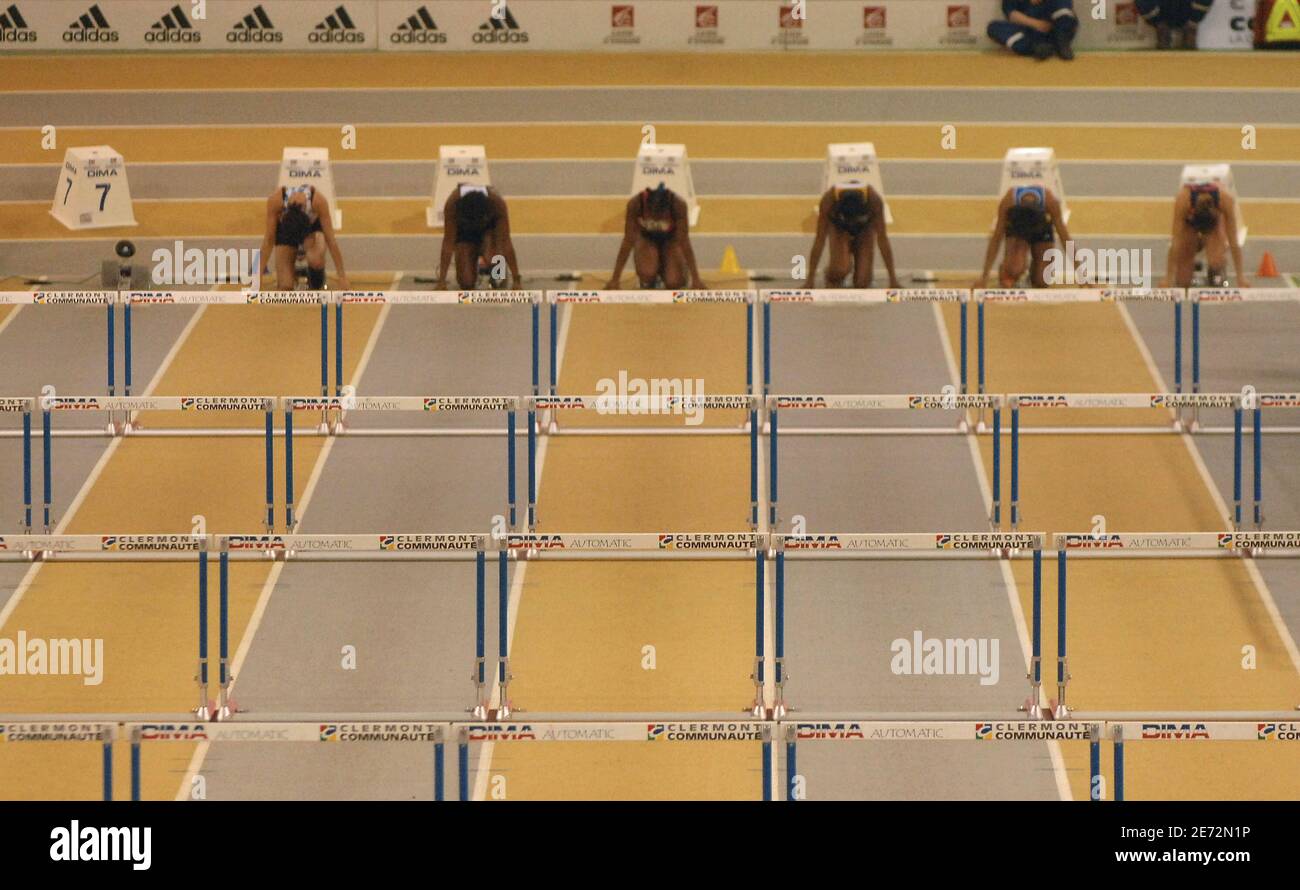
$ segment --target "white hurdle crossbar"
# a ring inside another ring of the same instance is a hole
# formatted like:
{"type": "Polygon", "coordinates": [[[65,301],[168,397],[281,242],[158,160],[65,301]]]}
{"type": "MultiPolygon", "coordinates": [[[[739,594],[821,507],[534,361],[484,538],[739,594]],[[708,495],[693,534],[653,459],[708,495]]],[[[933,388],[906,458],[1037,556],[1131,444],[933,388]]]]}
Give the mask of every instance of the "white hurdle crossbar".
{"type": "Polygon", "coordinates": [[[1130,302],[1167,302],[1173,304],[1174,328],[1174,392],[1182,393],[1182,303],[1185,298],[1185,290],[1181,288],[1146,288],[1095,287],[1089,288],[1003,289],[976,289],[971,294],[976,304],[977,324],[977,341],[976,348],[978,393],[984,393],[986,382],[986,339],[985,306],[989,304],[1018,306],[1130,302]]]}
{"type": "MultiPolygon", "coordinates": [[[[1191,360],[1192,392],[1199,393],[1201,384],[1201,305],[1216,306],[1268,303],[1289,303],[1300,304],[1300,289],[1294,288],[1190,288],[1187,296],[1191,304],[1191,360]]],[[[1270,428],[1268,432],[1293,434],[1300,433],[1300,426],[1280,426],[1270,428]]],[[[1204,428],[1200,426],[1198,415],[1193,413],[1192,430],[1226,432],[1226,430],[1204,428]]]]}
{"type": "MultiPolygon", "coordinates": [[[[989,513],[991,523],[996,527],[1000,522],[1001,511],[1000,494],[1001,410],[1003,397],[999,395],[947,393],[932,394],[873,394],[853,395],[833,394],[769,395],[766,400],[769,438],[769,524],[775,528],[778,521],[779,443],[779,413],[784,410],[807,411],[845,410],[950,410],[958,412],[961,419],[953,427],[935,429],[908,427],[847,430],[851,433],[896,434],[961,434],[967,431],[966,410],[991,408],[993,423],[993,490],[989,513]]],[[[827,435],[846,431],[841,429],[801,428],[792,432],[805,435],[827,435]]]]}
{"type": "Polygon", "coordinates": [[[952,288],[857,289],[842,288],[838,289],[764,289],[760,293],[763,310],[763,395],[771,395],[773,304],[803,305],[816,307],[861,306],[875,306],[906,303],[956,303],[960,304],[959,368],[961,392],[967,394],[967,329],[969,290],[952,288]]]}
{"type": "MultiPolygon", "coordinates": [[[[435,414],[495,412],[501,411],[506,413],[506,484],[509,528],[514,528],[517,521],[515,470],[516,462],[516,426],[520,400],[513,396],[349,396],[307,397],[282,397],[278,402],[284,413],[285,449],[285,529],[292,532],[297,523],[294,508],[293,442],[294,436],[294,415],[299,412],[321,412],[327,419],[330,412],[336,412],[334,434],[360,435],[415,436],[434,432],[404,429],[346,430],[345,421],[348,411],[391,411],[435,414]]],[[[268,450],[270,446],[270,434],[268,426],[268,450]]]]}
{"type": "Polygon", "coordinates": [[[557,395],[558,368],[559,306],[564,305],[664,305],[741,304],[746,306],[745,344],[746,348],[746,389],[749,394],[754,394],[753,365],[756,291],[744,289],[716,289],[712,290],[581,290],[547,291],[546,298],[549,305],[550,334],[549,394],[557,395]]]}
{"type": "MultiPolygon", "coordinates": [[[[586,395],[552,395],[527,398],[528,470],[527,474],[528,496],[527,529],[536,528],[537,502],[537,474],[538,430],[542,427],[537,415],[548,411],[547,429],[552,435],[557,432],[556,412],[594,410],[601,414],[647,413],[660,415],[679,414],[689,410],[743,410],[748,412],[748,423],[736,429],[709,431],[727,435],[748,434],[750,447],[750,483],[751,505],[749,520],[751,529],[756,529],[758,522],[758,467],[760,418],[758,412],[759,398],[748,394],[733,395],[676,395],[642,396],[586,395]]],[[[680,432],[671,428],[644,428],[610,427],[585,430],[587,434],[612,436],[645,435],[656,433],[668,435],[680,432]]]]}

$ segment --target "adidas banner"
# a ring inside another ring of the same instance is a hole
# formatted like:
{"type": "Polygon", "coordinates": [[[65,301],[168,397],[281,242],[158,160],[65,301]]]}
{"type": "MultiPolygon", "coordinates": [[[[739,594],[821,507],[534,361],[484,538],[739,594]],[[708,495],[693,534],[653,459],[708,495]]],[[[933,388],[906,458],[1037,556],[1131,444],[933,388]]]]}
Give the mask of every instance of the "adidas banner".
{"type": "MultiPolygon", "coordinates": [[[[951,50],[994,48],[985,32],[988,22],[1001,16],[1000,0],[737,0],[341,0],[115,0],[0,0],[0,52],[25,50],[308,51],[380,50],[409,52],[547,50],[570,51],[694,51],[817,50],[868,51],[898,49],[951,50]]],[[[1150,48],[1155,32],[1139,19],[1133,0],[1075,0],[1080,23],[1079,48],[1150,48]]],[[[1255,0],[1216,0],[1201,30],[1202,47],[1250,49],[1255,0]]],[[[1300,0],[1278,0],[1277,7],[1289,9],[1300,0]]]]}
{"type": "Polygon", "coordinates": [[[209,0],[197,5],[191,0],[0,0],[0,51],[19,50],[51,51],[62,50],[198,51],[247,50],[376,50],[376,0],[209,0]]]}

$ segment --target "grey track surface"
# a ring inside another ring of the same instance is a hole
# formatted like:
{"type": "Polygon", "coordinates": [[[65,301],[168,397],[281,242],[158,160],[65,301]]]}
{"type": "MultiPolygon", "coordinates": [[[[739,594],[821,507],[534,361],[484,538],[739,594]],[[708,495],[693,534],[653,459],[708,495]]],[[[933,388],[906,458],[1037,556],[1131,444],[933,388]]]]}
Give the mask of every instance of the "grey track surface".
{"type": "Polygon", "coordinates": [[[611,87],[576,89],[436,89],[323,91],[326,102],[305,102],[301,91],[205,91],[202,105],[185,92],[151,91],[136,93],[7,93],[0,101],[0,115],[12,126],[84,126],[168,124],[243,124],[262,119],[282,123],[386,123],[643,120],[647,122],[694,121],[886,121],[996,122],[1022,120],[1030,108],[1037,123],[1117,122],[1294,123],[1289,104],[1261,91],[1129,89],[934,89],[870,88],[854,89],[739,87],[675,89],[611,87]],[[719,88],[726,92],[727,102],[718,103],[719,88]]]}
{"type": "MultiPolygon", "coordinates": [[[[238,163],[130,164],[132,198],[139,200],[190,198],[265,198],[278,174],[278,163],[238,163]]],[[[505,196],[603,196],[624,194],[631,182],[631,159],[585,160],[491,160],[493,183],[505,196]]],[[[711,160],[692,157],[692,176],[700,195],[815,195],[820,187],[824,159],[762,160],[711,160]]],[[[889,159],[884,173],[887,195],[957,195],[995,199],[1002,165],[998,160],[953,161],[889,159]]],[[[1180,178],[1181,162],[1120,163],[1063,161],[1060,168],[1071,197],[1120,195],[1168,200],[1180,178]]],[[[350,161],[340,158],[332,163],[339,197],[370,196],[428,198],[432,193],[437,161],[350,161]]],[[[1243,199],[1268,198],[1300,193],[1300,165],[1234,163],[1233,172],[1239,194],[1243,199]]],[[[58,164],[0,166],[0,192],[9,200],[45,201],[50,198],[58,164]]]]}
{"type": "MultiPolygon", "coordinates": [[[[281,575],[235,688],[248,720],[263,712],[423,712],[464,710],[473,704],[475,566],[472,562],[395,565],[289,564],[281,575]],[[341,669],[342,646],[356,646],[358,669],[341,669]]],[[[492,516],[505,513],[505,437],[483,438],[344,438],[336,441],[301,524],[303,533],[488,531],[492,516]]],[[[358,384],[359,394],[388,395],[437,393],[523,395],[531,391],[528,351],[529,314],[525,308],[453,307],[393,307],[379,337],[372,360],[358,384]]],[[[296,745],[213,745],[203,768],[213,799],[279,798],[283,797],[429,799],[432,795],[432,756],[428,746],[364,746],[356,751],[304,757],[296,745]]],[[[487,569],[487,636],[489,656],[495,650],[498,567],[490,560],[487,569]]],[[[356,418],[355,426],[400,425],[405,415],[356,418]]],[[[480,415],[458,423],[501,427],[505,421],[494,415],[480,415]]],[[[454,789],[457,749],[448,744],[448,787],[454,789]]],[[[427,427],[432,422],[424,415],[409,421],[427,427]]],[[[306,483],[307,467],[302,467],[298,492],[306,483]]]]}
{"type": "MultiPolygon", "coordinates": [[[[33,306],[22,308],[0,335],[0,390],[6,396],[39,396],[43,386],[50,385],[63,395],[96,395],[106,392],[106,328],[105,309],[68,306],[33,306]]],[[[52,523],[56,525],[110,442],[106,439],[54,438],[52,448],[52,523]]],[[[141,392],[156,373],[166,353],[188,320],[189,312],[155,314],[149,318],[138,318],[134,364],[137,392],[141,392]]],[[[0,534],[22,531],[22,438],[0,438],[0,534]]],[[[43,452],[40,413],[33,413],[32,480],[34,530],[40,531],[41,517],[43,452]]],[[[26,565],[0,562],[0,609],[26,574],[26,565]]],[[[107,416],[97,413],[89,417],[57,417],[54,429],[107,425],[107,416]]],[[[0,430],[21,431],[21,414],[0,416],[0,430]]],[[[118,374],[123,373],[119,354],[118,374]]],[[[118,345],[121,337],[119,317],[118,345]]]]}

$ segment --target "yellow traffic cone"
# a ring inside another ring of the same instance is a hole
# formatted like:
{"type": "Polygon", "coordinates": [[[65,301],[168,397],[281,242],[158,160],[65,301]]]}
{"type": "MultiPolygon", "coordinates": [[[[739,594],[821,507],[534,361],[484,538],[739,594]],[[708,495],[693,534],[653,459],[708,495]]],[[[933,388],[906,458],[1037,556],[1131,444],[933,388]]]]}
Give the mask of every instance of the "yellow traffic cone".
{"type": "Polygon", "coordinates": [[[733,245],[727,245],[725,249],[721,264],[718,270],[720,274],[727,276],[740,276],[744,274],[744,271],[740,264],[733,245]]]}

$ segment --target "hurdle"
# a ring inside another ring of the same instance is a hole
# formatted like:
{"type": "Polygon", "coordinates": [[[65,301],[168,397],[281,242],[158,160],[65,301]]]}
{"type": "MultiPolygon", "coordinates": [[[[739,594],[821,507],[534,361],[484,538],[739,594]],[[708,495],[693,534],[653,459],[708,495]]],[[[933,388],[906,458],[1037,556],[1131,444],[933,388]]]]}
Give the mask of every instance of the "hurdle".
{"type": "MultiPolygon", "coordinates": [[[[504,549],[511,552],[516,560],[690,560],[695,559],[733,561],[753,560],[755,569],[755,669],[751,677],[755,684],[755,701],[751,709],[756,715],[763,706],[765,647],[765,566],[768,536],[753,532],[669,532],[643,533],[523,533],[506,535],[504,549]]],[[[506,690],[502,684],[501,703],[507,704],[506,690]]],[[[501,627],[505,627],[505,607],[503,598],[501,627]]]]}
{"type": "MultiPolygon", "coordinates": [[[[405,428],[350,428],[346,426],[346,413],[359,411],[448,414],[504,411],[506,415],[506,483],[509,526],[514,529],[517,521],[515,470],[516,460],[516,426],[520,400],[513,396],[349,396],[320,397],[308,396],[284,396],[277,401],[283,411],[285,446],[285,531],[292,531],[298,522],[295,514],[293,442],[295,435],[294,417],[297,412],[321,412],[327,419],[330,412],[337,412],[332,431],[335,435],[388,437],[449,435],[456,433],[482,435],[483,431],[453,431],[405,428]]],[[[273,530],[273,525],[268,523],[268,530],[273,530]]],[[[271,433],[268,421],[268,437],[271,433]]],[[[530,434],[532,416],[530,411],[530,434]]],[[[533,459],[530,452],[530,467],[533,459]]]]}
{"type": "Polygon", "coordinates": [[[746,393],[754,395],[754,352],[756,291],[750,290],[643,290],[582,290],[548,291],[546,297],[549,308],[550,324],[549,395],[557,396],[560,306],[591,305],[660,305],[745,304],[746,393]]]}
{"type": "Polygon", "coordinates": [[[469,771],[469,745],[485,743],[606,742],[630,742],[653,743],[657,745],[708,741],[731,744],[759,742],[762,747],[762,801],[772,800],[773,762],[772,742],[777,725],[771,722],[693,715],[661,715],[651,714],[642,719],[598,720],[548,720],[545,715],[517,723],[457,723],[452,726],[459,749],[459,800],[470,801],[469,771]]]}
{"type": "MultiPolygon", "coordinates": [[[[1183,408],[1196,407],[1234,408],[1236,420],[1234,443],[1234,489],[1236,493],[1235,521],[1239,526],[1241,513],[1242,433],[1242,395],[1235,393],[1198,394],[1182,393],[1095,393],[1085,394],[1035,393],[1007,395],[1011,416],[1010,518],[1012,530],[1016,529],[1022,517],[1020,505],[1020,436],[1029,434],[1056,435],[1076,433],[1101,433],[1139,435],[1178,434],[1185,431],[1177,415],[1183,408]],[[1091,426],[1045,426],[1022,430],[1020,410],[1071,409],[1164,409],[1170,412],[1170,425],[1097,427],[1091,426]]],[[[1256,510],[1262,521],[1262,480],[1260,458],[1260,438],[1257,434],[1255,441],[1256,510]]]]}
{"type": "Polygon", "coordinates": [[[164,717],[152,722],[122,722],[117,731],[130,743],[131,785],[131,801],[141,801],[143,745],[159,743],[267,742],[349,744],[376,742],[431,745],[433,749],[434,801],[444,800],[444,748],[450,727],[449,721],[429,721],[424,719],[385,715],[359,715],[354,717],[321,716],[316,719],[217,723],[177,723],[164,717]]]}
{"type": "Polygon", "coordinates": [[[203,716],[212,712],[207,698],[208,680],[208,558],[209,538],[204,535],[178,534],[50,534],[41,535],[0,536],[0,561],[91,562],[106,561],[132,563],[171,562],[196,560],[198,571],[198,668],[195,679],[198,684],[199,705],[195,712],[203,716]]]}
{"type": "MultiPolygon", "coordinates": [[[[496,548],[489,535],[473,533],[387,533],[341,535],[333,534],[234,534],[214,536],[213,549],[219,552],[219,604],[218,699],[209,717],[218,720],[229,719],[238,709],[231,694],[234,677],[230,669],[229,644],[229,573],[231,561],[263,562],[267,561],[362,562],[390,563],[401,562],[475,561],[475,661],[471,678],[475,686],[475,704],[471,710],[478,717],[488,716],[485,639],[486,579],[487,552],[496,548]]],[[[498,659],[503,695],[508,674],[506,654],[508,590],[507,551],[501,548],[497,553],[499,618],[498,659]]]]}
{"type": "MultiPolygon", "coordinates": [[[[537,461],[539,421],[537,416],[542,412],[551,412],[547,426],[553,428],[555,412],[589,410],[604,414],[642,413],[659,415],[680,414],[690,410],[744,410],[748,412],[748,423],[736,429],[704,431],[727,435],[748,435],[750,447],[750,488],[751,502],[748,520],[751,530],[757,529],[759,504],[758,489],[759,421],[757,396],[743,395],[670,395],[666,396],[552,395],[531,397],[525,400],[528,407],[527,529],[535,530],[537,519],[537,461]]],[[[620,436],[656,433],[667,434],[680,431],[663,428],[610,427],[585,430],[592,435],[620,436]]]]}
{"type": "Polygon", "coordinates": [[[1300,722],[1295,721],[1295,715],[1282,712],[1250,715],[1228,712],[1223,715],[1173,714],[1136,719],[1128,715],[1107,721],[1107,726],[1113,746],[1113,778],[1114,800],[1125,801],[1125,743],[1155,741],[1198,742],[1230,741],[1269,742],[1294,742],[1300,739],[1300,722]]]}
{"type": "MultiPolygon", "coordinates": [[[[108,412],[111,419],[119,411],[125,418],[124,429],[134,425],[134,415],[140,411],[225,412],[261,412],[265,417],[264,429],[183,429],[135,430],[133,435],[162,436],[253,436],[265,438],[266,522],[268,529],[273,528],[274,516],[273,418],[275,399],[261,396],[65,396],[43,395],[39,400],[42,413],[44,456],[43,476],[44,514],[44,527],[47,534],[51,530],[52,478],[52,440],[57,434],[53,428],[52,414],[60,413],[108,412]]],[[[112,435],[111,422],[109,432],[82,429],[61,431],[64,435],[112,435]]]]}
{"type": "MultiPolygon", "coordinates": [[[[330,291],[179,290],[160,291],[123,291],[119,297],[123,305],[124,394],[130,396],[133,383],[133,333],[132,308],[167,305],[190,306],[219,305],[230,306],[319,306],[320,318],[320,356],[321,396],[328,395],[328,307],[331,301],[330,291]]],[[[110,370],[110,395],[112,391],[110,370]]]]}
{"type": "Polygon", "coordinates": [[[976,304],[977,327],[976,342],[977,384],[979,393],[984,394],[986,383],[986,315],[985,308],[987,304],[1020,306],[1043,305],[1121,303],[1171,303],[1173,307],[1174,341],[1174,389],[1177,394],[1182,392],[1183,347],[1182,342],[1182,306],[1186,292],[1181,288],[1097,288],[996,289],[975,289],[971,297],[976,304]]]}
{"type": "Polygon", "coordinates": [[[786,558],[805,559],[877,560],[1009,559],[1031,555],[1034,563],[1033,613],[1033,649],[1029,673],[1031,691],[1028,708],[1031,716],[1038,716],[1041,650],[1041,555],[1047,536],[1042,533],[1020,532],[928,532],[865,534],[861,533],[769,534],[775,577],[774,627],[776,714],[779,718],[788,711],[784,695],[785,669],[785,626],[786,558]]]}
{"type": "MultiPolygon", "coordinates": [[[[995,527],[1000,524],[1001,420],[1002,395],[973,395],[948,392],[933,394],[877,394],[855,395],[812,394],[794,395],[771,395],[766,398],[768,420],[769,506],[769,524],[774,528],[778,522],[780,412],[784,410],[806,411],[849,410],[885,411],[944,410],[959,411],[962,419],[950,427],[883,427],[864,430],[878,435],[963,434],[967,431],[966,410],[991,408],[993,422],[992,457],[992,501],[989,507],[990,522],[995,527]]],[[[864,432],[863,428],[847,427],[805,427],[785,430],[785,435],[855,435],[864,432]]]]}
{"type": "Polygon", "coordinates": [[[55,715],[39,715],[20,720],[0,716],[0,743],[21,744],[31,742],[99,742],[101,746],[102,801],[113,801],[113,776],[112,747],[116,732],[116,723],[91,720],[67,721],[55,715]]]}
{"type": "Polygon", "coordinates": [[[468,306],[483,307],[528,305],[531,313],[531,383],[533,396],[540,395],[540,306],[544,299],[543,291],[533,290],[409,291],[340,291],[335,294],[335,395],[342,395],[343,375],[344,310],[346,305],[371,305],[468,306]]]}
{"type": "Polygon", "coordinates": [[[23,517],[20,526],[24,534],[31,534],[32,524],[32,413],[34,400],[29,398],[0,398],[0,414],[22,413],[22,436],[22,467],[23,517]]]}
{"type": "Polygon", "coordinates": [[[0,306],[9,305],[20,307],[46,305],[85,306],[104,306],[106,313],[107,348],[106,357],[108,395],[115,395],[115,306],[119,293],[110,290],[74,291],[39,290],[35,291],[0,291],[0,306]]]}
{"type": "Polygon", "coordinates": [[[1086,720],[1065,720],[1049,722],[1000,720],[990,718],[960,719],[961,715],[955,715],[950,719],[920,720],[899,716],[892,719],[882,719],[874,715],[832,714],[811,713],[780,724],[780,731],[785,744],[785,801],[800,801],[804,784],[797,770],[797,750],[799,743],[858,742],[978,741],[984,742],[1063,741],[1088,741],[1090,750],[1090,787],[1096,788],[1100,770],[1100,742],[1105,732],[1106,723],[1086,720]]]}
{"type": "Polygon", "coordinates": [[[759,294],[762,305],[763,323],[762,355],[763,359],[763,396],[771,395],[773,304],[805,305],[814,307],[877,306],[896,304],[941,303],[956,303],[960,306],[959,367],[961,394],[967,394],[967,339],[969,290],[947,288],[863,289],[762,289],[759,294]]]}
{"type": "MultiPolygon", "coordinates": [[[[1202,336],[1201,309],[1202,305],[1213,307],[1246,304],[1300,304],[1300,288],[1253,288],[1192,288],[1188,290],[1188,298],[1191,303],[1191,360],[1192,392],[1200,392],[1202,336]]],[[[1198,412],[1194,412],[1192,422],[1192,430],[1200,432],[1229,432],[1227,427],[1204,427],[1200,425],[1198,412]]],[[[1263,432],[1290,434],[1300,433],[1300,425],[1267,427],[1263,432]]],[[[1293,396],[1297,403],[1286,407],[1300,407],[1300,396],[1293,396]]]]}
{"type": "Polygon", "coordinates": [[[1070,678],[1066,660],[1068,577],[1067,558],[1104,558],[1121,559],[1144,558],[1188,558],[1197,559],[1220,558],[1300,557],[1300,530],[1272,532],[1247,532],[1233,531],[1211,532],[1087,533],[1056,533],[1051,536],[1051,546],[1057,553],[1058,576],[1058,679],[1060,696],[1056,708],[1057,717],[1069,713],[1064,700],[1065,685],[1070,678]]]}

